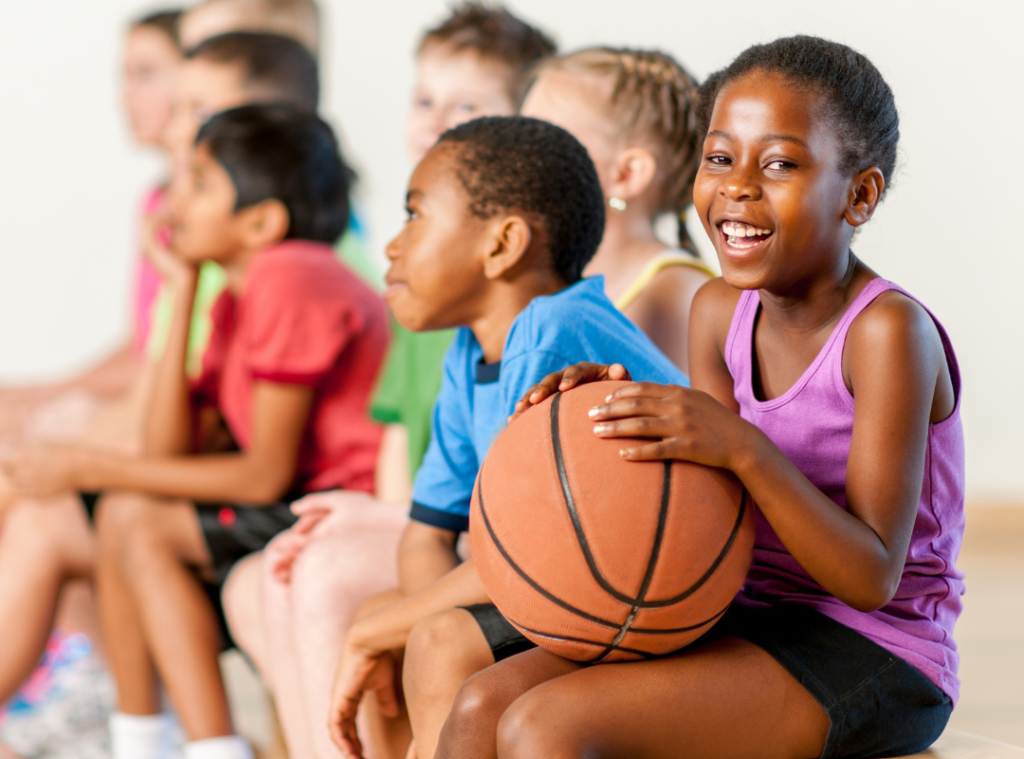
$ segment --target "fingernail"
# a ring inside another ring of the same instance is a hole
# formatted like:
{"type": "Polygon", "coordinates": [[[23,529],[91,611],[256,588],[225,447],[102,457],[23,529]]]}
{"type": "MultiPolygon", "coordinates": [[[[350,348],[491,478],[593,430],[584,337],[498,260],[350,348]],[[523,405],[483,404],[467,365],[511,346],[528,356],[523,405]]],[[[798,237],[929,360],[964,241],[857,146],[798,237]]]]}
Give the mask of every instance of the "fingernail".
{"type": "Polygon", "coordinates": [[[594,426],[593,430],[595,434],[600,435],[605,433],[609,429],[608,425],[599,424],[594,426]]]}
{"type": "Polygon", "coordinates": [[[608,403],[612,402],[613,396],[614,395],[610,394],[605,398],[605,402],[608,403]]]}
{"type": "Polygon", "coordinates": [[[620,457],[626,458],[630,456],[632,453],[632,449],[620,449],[619,453],[620,457]]]}
{"type": "Polygon", "coordinates": [[[593,419],[597,417],[600,412],[600,407],[595,406],[588,411],[588,416],[593,419]]]}

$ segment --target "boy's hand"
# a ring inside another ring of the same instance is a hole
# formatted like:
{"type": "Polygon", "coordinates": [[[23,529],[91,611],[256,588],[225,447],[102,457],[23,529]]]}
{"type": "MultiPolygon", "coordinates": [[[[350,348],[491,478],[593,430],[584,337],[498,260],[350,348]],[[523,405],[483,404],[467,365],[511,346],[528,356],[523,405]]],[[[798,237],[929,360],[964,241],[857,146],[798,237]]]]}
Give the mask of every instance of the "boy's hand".
{"type": "Polygon", "coordinates": [[[272,575],[278,582],[285,584],[290,583],[292,567],[295,561],[309,543],[314,539],[313,530],[330,512],[326,510],[311,510],[300,516],[299,520],[290,528],[281,533],[267,545],[264,555],[272,575]]]}
{"type": "Polygon", "coordinates": [[[167,232],[169,219],[164,213],[154,213],[144,220],[142,233],[143,253],[144,257],[153,267],[164,281],[172,285],[188,283],[196,277],[198,268],[176,255],[170,247],[167,232]]]}
{"type": "Polygon", "coordinates": [[[630,381],[631,377],[627,369],[620,364],[604,365],[582,362],[545,377],[541,382],[529,389],[516,404],[514,414],[508,419],[509,423],[534,405],[538,404],[556,392],[563,392],[577,386],[591,382],[608,380],[619,381],[630,381]]]}
{"type": "Polygon", "coordinates": [[[623,458],[633,461],[679,459],[735,471],[750,450],[754,427],[705,393],[676,386],[650,383],[636,383],[620,388],[610,395],[607,402],[590,409],[589,416],[595,422],[594,433],[600,438],[649,438],[656,442],[629,446],[619,451],[623,458]]]}
{"type": "Polygon", "coordinates": [[[88,467],[86,462],[87,452],[70,446],[50,445],[35,445],[21,451],[0,464],[0,468],[15,491],[24,496],[35,498],[46,498],[70,490],[81,488],[83,475],[88,467]]]}
{"type": "Polygon", "coordinates": [[[366,691],[376,691],[381,713],[389,717],[397,717],[399,710],[395,682],[395,662],[389,652],[374,654],[347,641],[342,653],[333,688],[329,718],[329,728],[333,741],[348,759],[363,759],[363,749],[356,730],[356,717],[359,705],[366,691]]]}

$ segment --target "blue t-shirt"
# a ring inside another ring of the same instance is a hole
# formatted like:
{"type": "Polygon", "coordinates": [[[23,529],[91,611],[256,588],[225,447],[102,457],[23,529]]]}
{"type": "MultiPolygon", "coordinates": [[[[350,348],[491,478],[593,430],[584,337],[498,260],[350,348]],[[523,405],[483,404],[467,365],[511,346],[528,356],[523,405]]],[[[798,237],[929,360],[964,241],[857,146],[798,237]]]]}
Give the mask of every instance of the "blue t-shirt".
{"type": "Polygon", "coordinates": [[[484,364],[483,351],[470,329],[461,327],[445,357],[441,389],[434,410],[431,441],[422,465],[415,478],[411,519],[456,533],[467,529],[471,496],[477,473],[494,439],[502,431],[517,402],[528,389],[549,374],[581,361],[605,364],[620,363],[627,367],[634,380],[689,386],[688,380],[635,325],[619,312],[604,293],[604,277],[595,275],[553,295],[536,297],[514,321],[506,339],[501,362],[484,364]]]}

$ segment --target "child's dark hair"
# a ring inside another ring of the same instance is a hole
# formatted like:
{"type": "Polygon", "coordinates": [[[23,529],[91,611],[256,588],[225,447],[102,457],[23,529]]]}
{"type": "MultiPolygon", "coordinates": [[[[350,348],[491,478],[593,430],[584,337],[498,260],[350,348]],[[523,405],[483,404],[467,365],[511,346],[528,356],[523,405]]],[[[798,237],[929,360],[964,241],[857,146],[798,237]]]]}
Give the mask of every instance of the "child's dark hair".
{"type": "Polygon", "coordinates": [[[196,137],[196,146],[204,146],[229,175],[236,191],[235,211],[272,199],[280,201],[288,210],[290,223],[285,239],[311,240],[333,244],[346,229],[349,219],[349,192],[355,176],[341,156],[338,143],[331,128],[313,113],[283,105],[247,105],[217,113],[204,123],[196,137]]]}
{"type": "Polygon", "coordinates": [[[178,25],[181,17],[184,13],[183,9],[165,9],[152,12],[138,18],[132,22],[131,28],[135,29],[145,27],[154,29],[164,34],[177,46],[179,45],[178,34],[178,25]]]}
{"type": "Polygon", "coordinates": [[[447,45],[456,51],[471,50],[481,57],[498,61],[510,69],[508,88],[511,99],[518,107],[526,94],[533,65],[557,52],[556,43],[548,34],[517,17],[500,4],[475,0],[469,0],[453,6],[450,15],[441,23],[425,32],[416,51],[420,55],[429,45],[447,45]]]}
{"type": "Polygon", "coordinates": [[[892,91],[878,70],[866,57],[847,46],[816,37],[799,35],[749,47],[726,68],[712,75],[701,88],[701,113],[702,133],[706,133],[716,97],[725,85],[753,71],[781,74],[795,85],[822,97],[826,116],[832,123],[843,147],[843,171],[857,172],[875,166],[882,171],[886,190],[890,187],[896,163],[899,137],[899,119],[892,91]]]}
{"type": "Polygon", "coordinates": [[[503,211],[515,210],[539,219],[548,237],[553,271],[565,284],[573,284],[581,278],[583,270],[595,253],[603,235],[605,219],[603,192],[593,163],[583,145],[567,131],[548,122],[528,117],[481,117],[454,127],[440,136],[438,143],[458,146],[458,175],[471,200],[470,211],[477,217],[487,219],[503,211]]]}
{"type": "Polygon", "coordinates": [[[236,65],[242,70],[246,87],[256,91],[266,101],[287,103],[297,108],[315,112],[318,107],[320,82],[316,60],[306,47],[295,39],[277,34],[254,32],[229,32],[205,40],[186,52],[186,60],[203,60],[223,65],[236,65]]]}

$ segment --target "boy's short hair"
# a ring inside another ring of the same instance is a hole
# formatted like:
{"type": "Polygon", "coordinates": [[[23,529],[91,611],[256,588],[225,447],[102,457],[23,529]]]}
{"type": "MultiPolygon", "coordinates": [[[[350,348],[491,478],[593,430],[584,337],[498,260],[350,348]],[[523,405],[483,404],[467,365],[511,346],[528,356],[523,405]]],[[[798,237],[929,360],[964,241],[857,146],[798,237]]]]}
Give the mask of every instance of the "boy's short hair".
{"type": "Polygon", "coordinates": [[[450,144],[458,148],[457,174],[471,200],[470,211],[477,217],[486,219],[504,211],[518,211],[539,220],[547,234],[553,270],[564,283],[573,284],[581,278],[583,270],[595,253],[602,239],[605,221],[604,196],[596,170],[586,148],[568,131],[549,122],[523,116],[479,118],[454,127],[441,135],[437,145],[450,144]]]}
{"type": "Polygon", "coordinates": [[[272,199],[280,201],[288,209],[290,224],[284,239],[303,239],[333,244],[346,229],[349,219],[349,192],[356,175],[342,158],[337,140],[329,125],[313,113],[283,105],[247,105],[217,113],[204,123],[196,138],[196,146],[204,146],[229,175],[236,191],[235,211],[272,199]]]}
{"type": "Polygon", "coordinates": [[[317,62],[302,44],[291,38],[276,34],[256,32],[229,32],[205,40],[186,52],[186,60],[202,60],[223,65],[235,65],[241,69],[246,87],[259,91],[262,97],[313,112],[318,108],[320,86],[317,62]]]}
{"type": "Polygon", "coordinates": [[[443,22],[425,32],[416,52],[421,55],[428,46],[445,45],[457,52],[469,50],[484,58],[506,65],[510,71],[508,86],[511,99],[518,107],[525,96],[531,71],[538,62],[554,54],[558,48],[553,39],[543,31],[517,17],[500,4],[469,0],[453,6],[451,13],[443,22]]]}
{"type": "Polygon", "coordinates": [[[202,13],[204,9],[220,7],[226,12],[237,15],[239,23],[232,29],[219,28],[213,34],[223,33],[227,31],[261,31],[278,34],[298,40],[316,56],[320,45],[320,12],[316,0],[206,0],[194,6],[188,13],[202,13]]]}
{"type": "Polygon", "coordinates": [[[148,13],[135,19],[131,25],[132,29],[145,27],[154,29],[161,32],[169,38],[175,45],[179,45],[178,36],[178,24],[184,12],[182,9],[165,9],[148,13]]]}

